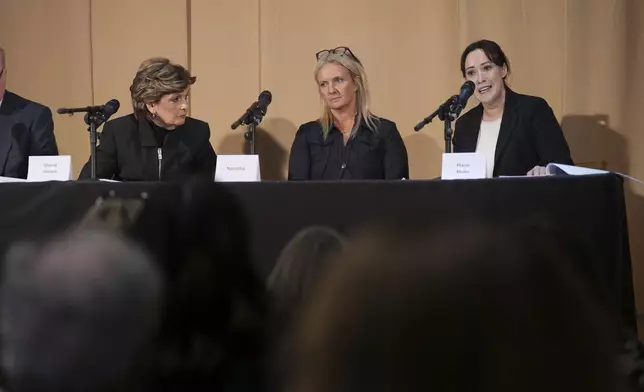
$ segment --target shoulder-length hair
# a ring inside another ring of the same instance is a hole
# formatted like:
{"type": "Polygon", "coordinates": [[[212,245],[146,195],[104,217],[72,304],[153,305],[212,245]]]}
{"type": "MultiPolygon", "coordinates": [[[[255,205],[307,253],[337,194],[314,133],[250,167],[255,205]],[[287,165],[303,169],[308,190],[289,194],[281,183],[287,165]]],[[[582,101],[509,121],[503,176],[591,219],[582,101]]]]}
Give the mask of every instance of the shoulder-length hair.
{"type": "MultiPolygon", "coordinates": [[[[354,127],[356,130],[360,123],[364,120],[367,126],[372,132],[376,133],[379,125],[379,118],[374,115],[370,110],[370,97],[369,86],[364,68],[353,56],[345,54],[330,53],[330,54],[319,59],[314,72],[314,77],[317,86],[318,82],[318,75],[321,68],[328,63],[336,63],[346,68],[349,72],[354,83],[357,87],[356,96],[356,109],[357,113],[354,127]]],[[[321,114],[319,120],[324,138],[326,138],[328,134],[333,121],[331,110],[321,98],[321,114]]]]}
{"type": "Polygon", "coordinates": [[[196,82],[196,77],[192,76],[188,70],[182,66],[178,64],[171,63],[168,58],[151,58],[141,63],[130,87],[131,96],[134,115],[138,118],[141,116],[146,117],[150,115],[146,105],[154,102],[158,102],[164,95],[183,92],[190,86],[196,82]]]}

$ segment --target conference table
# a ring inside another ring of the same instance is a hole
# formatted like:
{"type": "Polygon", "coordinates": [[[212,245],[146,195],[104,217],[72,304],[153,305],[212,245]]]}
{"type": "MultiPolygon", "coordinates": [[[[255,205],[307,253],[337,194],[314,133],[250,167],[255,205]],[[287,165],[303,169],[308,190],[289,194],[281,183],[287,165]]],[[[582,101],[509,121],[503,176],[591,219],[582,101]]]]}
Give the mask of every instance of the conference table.
{"type": "MultiPolygon", "coordinates": [[[[572,237],[589,257],[584,273],[596,287],[606,288],[608,304],[628,328],[635,328],[636,324],[628,230],[622,179],[614,174],[584,176],[559,176],[535,178],[500,178],[480,180],[422,180],[323,182],[262,182],[218,183],[211,186],[226,189],[242,207],[248,222],[252,260],[258,275],[266,279],[285,244],[301,229],[314,225],[329,226],[345,234],[369,224],[403,223],[411,227],[440,229],[449,225],[468,225],[480,222],[511,225],[523,222],[539,222],[562,229],[562,235],[572,237]]],[[[164,183],[123,183],[80,181],[62,182],[14,183],[0,184],[0,251],[4,253],[14,241],[38,238],[59,232],[81,219],[98,198],[113,192],[123,197],[140,195],[173,194],[180,185],[164,183]]],[[[168,209],[173,208],[173,202],[168,202],[168,209]]]]}

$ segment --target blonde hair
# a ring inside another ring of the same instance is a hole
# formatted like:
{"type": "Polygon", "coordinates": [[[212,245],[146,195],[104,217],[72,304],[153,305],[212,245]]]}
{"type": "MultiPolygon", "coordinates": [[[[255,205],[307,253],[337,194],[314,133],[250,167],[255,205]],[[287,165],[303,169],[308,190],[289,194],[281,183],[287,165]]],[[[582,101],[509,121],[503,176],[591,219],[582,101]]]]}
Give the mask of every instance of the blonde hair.
{"type": "MultiPolygon", "coordinates": [[[[379,118],[371,113],[370,108],[370,96],[367,78],[363,66],[350,55],[346,54],[329,53],[329,54],[320,58],[315,69],[314,76],[317,86],[318,82],[318,73],[323,66],[329,63],[335,63],[340,65],[348,70],[354,83],[357,87],[356,96],[356,109],[357,113],[354,128],[351,135],[352,137],[364,118],[368,128],[376,134],[379,124],[379,118]]],[[[321,114],[319,120],[322,127],[323,137],[326,139],[333,121],[333,117],[330,109],[321,98],[321,114]]]]}
{"type": "Polygon", "coordinates": [[[149,112],[145,104],[147,104],[159,101],[164,95],[183,92],[190,86],[196,82],[196,77],[192,76],[188,70],[180,65],[172,63],[166,58],[151,58],[141,63],[130,87],[134,115],[138,118],[141,116],[149,116],[149,112]]]}

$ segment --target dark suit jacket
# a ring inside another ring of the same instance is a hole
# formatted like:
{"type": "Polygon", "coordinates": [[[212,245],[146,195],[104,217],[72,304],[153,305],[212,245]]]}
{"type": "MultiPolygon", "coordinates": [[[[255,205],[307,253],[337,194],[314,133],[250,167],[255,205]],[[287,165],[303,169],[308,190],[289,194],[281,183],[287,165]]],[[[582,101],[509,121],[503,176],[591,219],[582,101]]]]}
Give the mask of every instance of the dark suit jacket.
{"type": "Polygon", "coordinates": [[[6,90],[0,108],[0,176],[23,178],[27,178],[29,156],[46,155],[58,155],[58,150],[54,132],[52,114],[49,108],[38,103],[30,101],[6,90]]]}
{"type": "MultiPolygon", "coordinates": [[[[213,179],[216,160],[216,155],[209,141],[210,131],[208,123],[188,117],[184,125],[166,133],[162,148],[161,170],[159,171],[158,145],[152,126],[146,118],[137,119],[131,114],[108,122],[104,126],[96,152],[97,177],[122,181],[143,181],[176,180],[194,175],[205,175],[213,179]]],[[[92,178],[89,159],[80,174],[79,179],[92,178]]]]}
{"type": "Polygon", "coordinates": [[[289,180],[328,180],[351,179],[355,180],[372,179],[409,179],[408,157],[406,148],[395,123],[380,117],[376,134],[368,128],[363,120],[354,138],[344,145],[342,133],[333,125],[326,139],[322,136],[322,128],[318,120],[302,124],[298,130],[291,148],[289,163],[289,180]]]}
{"type": "MultiPolygon", "coordinates": [[[[507,88],[504,110],[495,153],[494,176],[517,175],[524,175],[536,165],[545,166],[549,163],[573,164],[568,145],[565,139],[561,128],[552,110],[546,101],[542,98],[518,94],[507,88]]],[[[453,140],[453,152],[475,152],[484,108],[480,104],[457,120],[453,140]]]]}

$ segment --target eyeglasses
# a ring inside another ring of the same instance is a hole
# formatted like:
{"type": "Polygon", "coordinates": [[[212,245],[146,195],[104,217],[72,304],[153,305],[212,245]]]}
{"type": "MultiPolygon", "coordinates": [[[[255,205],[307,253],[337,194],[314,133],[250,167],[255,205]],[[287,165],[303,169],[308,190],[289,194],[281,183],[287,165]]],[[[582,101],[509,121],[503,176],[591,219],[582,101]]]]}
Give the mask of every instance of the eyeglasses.
{"type": "Polygon", "coordinates": [[[337,47],[333,49],[325,49],[320,51],[316,53],[316,58],[318,61],[332,54],[334,54],[342,56],[347,55],[352,58],[358,63],[362,65],[360,61],[353,53],[348,47],[337,47]]]}
{"type": "Polygon", "coordinates": [[[2,77],[5,70],[4,67],[1,71],[0,69],[0,79],[2,77]]]}

